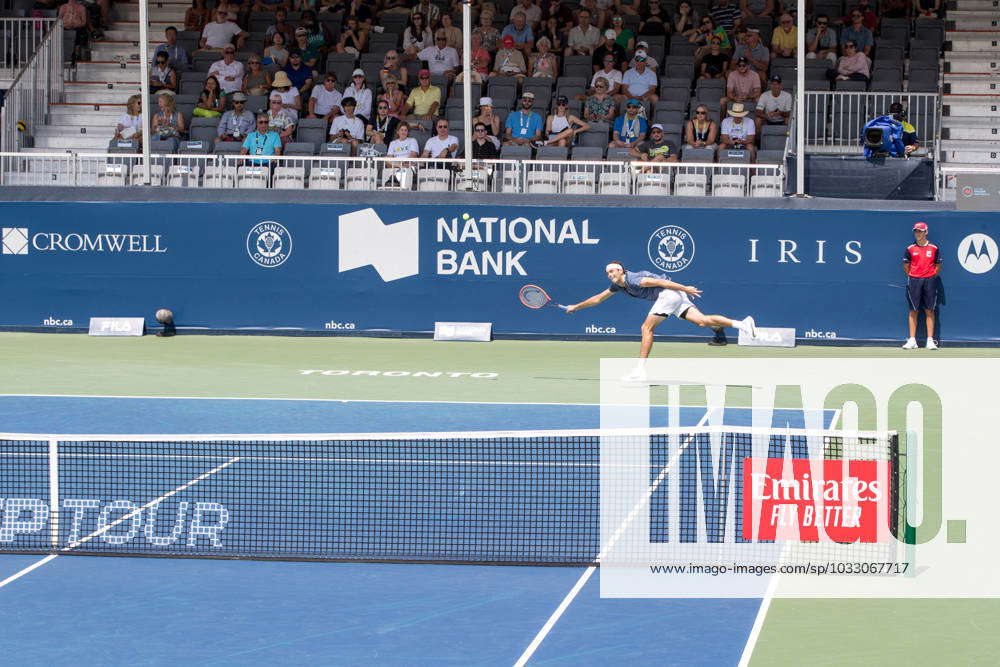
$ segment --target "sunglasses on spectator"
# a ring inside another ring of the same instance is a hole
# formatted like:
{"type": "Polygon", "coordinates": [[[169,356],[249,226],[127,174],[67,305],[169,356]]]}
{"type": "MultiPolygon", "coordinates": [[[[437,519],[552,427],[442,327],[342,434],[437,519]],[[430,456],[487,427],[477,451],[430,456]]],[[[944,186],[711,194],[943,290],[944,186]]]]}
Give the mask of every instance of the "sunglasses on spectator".
{"type": "Polygon", "coordinates": [[[259,125],[268,125],[269,121],[265,120],[258,120],[257,123],[259,125]]]}
{"type": "Polygon", "coordinates": [[[227,54],[233,54],[236,52],[232,50],[226,50],[222,53],[227,54]]]}
{"type": "Polygon", "coordinates": [[[699,109],[701,110],[696,110],[695,113],[697,115],[707,115],[707,111],[705,110],[699,109]]]}
{"type": "Polygon", "coordinates": [[[447,39],[447,38],[443,36],[440,36],[435,39],[438,41],[446,41],[447,39]]]}
{"type": "Polygon", "coordinates": [[[245,104],[245,102],[241,100],[235,100],[233,101],[234,105],[241,105],[245,104]]]}
{"type": "Polygon", "coordinates": [[[828,25],[828,21],[824,20],[822,21],[817,21],[817,25],[821,26],[825,26],[828,25]]]}

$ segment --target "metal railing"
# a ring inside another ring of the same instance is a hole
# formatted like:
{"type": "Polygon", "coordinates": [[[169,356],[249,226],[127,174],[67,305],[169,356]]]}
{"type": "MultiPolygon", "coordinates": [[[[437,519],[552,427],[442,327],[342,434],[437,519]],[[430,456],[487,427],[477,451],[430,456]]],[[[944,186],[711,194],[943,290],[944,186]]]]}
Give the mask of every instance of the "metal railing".
{"type": "Polygon", "coordinates": [[[53,18],[0,18],[0,79],[13,79],[17,73],[30,59],[33,54],[37,51],[45,36],[58,21],[53,18]]]}
{"type": "Polygon", "coordinates": [[[24,146],[24,139],[33,128],[44,123],[47,116],[50,101],[59,95],[62,88],[63,42],[63,30],[61,21],[56,20],[41,40],[37,48],[5,93],[3,106],[0,112],[0,148],[6,152],[16,151],[24,146]]]}
{"type": "MultiPolygon", "coordinates": [[[[602,161],[536,161],[494,160],[473,162],[472,173],[465,172],[464,161],[422,158],[291,156],[258,157],[220,154],[152,154],[150,161],[151,183],[156,186],[255,189],[386,191],[492,192],[496,193],[661,195],[752,197],[781,197],[785,191],[785,166],[781,164],[730,163],[682,163],[602,161]]],[[[88,154],[0,152],[0,184],[42,186],[128,186],[142,184],[145,171],[142,155],[117,153],[88,154]]]]}
{"type": "Polygon", "coordinates": [[[955,201],[957,197],[957,177],[962,174],[986,174],[1000,177],[1000,167],[949,166],[942,163],[937,169],[935,183],[935,201],[955,201]]]}
{"type": "Polygon", "coordinates": [[[860,142],[861,129],[866,122],[878,116],[888,114],[890,105],[895,102],[901,102],[907,111],[908,121],[914,125],[922,148],[917,154],[932,153],[939,141],[941,109],[940,95],[936,93],[823,91],[806,91],[806,149],[810,152],[860,154],[862,150],[860,142]]]}

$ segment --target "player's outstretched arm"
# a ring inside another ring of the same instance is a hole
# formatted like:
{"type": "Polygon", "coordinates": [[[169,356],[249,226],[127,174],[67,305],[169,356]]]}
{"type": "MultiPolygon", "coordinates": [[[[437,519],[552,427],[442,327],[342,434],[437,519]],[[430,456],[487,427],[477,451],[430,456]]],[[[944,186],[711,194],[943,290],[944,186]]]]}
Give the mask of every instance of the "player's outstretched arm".
{"type": "Polygon", "coordinates": [[[680,284],[666,279],[650,278],[643,278],[640,282],[641,287],[660,287],[682,292],[692,296],[698,297],[702,294],[701,290],[694,286],[680,284]]]}
{"type": "Polygon", "coordinates": [[[583,308],[586,308],[598,305],[614,295],[610,290],[604,290],[604,291],[576,304],[570,305],[567,307],[566,312],[571,313],[583,308]]]}

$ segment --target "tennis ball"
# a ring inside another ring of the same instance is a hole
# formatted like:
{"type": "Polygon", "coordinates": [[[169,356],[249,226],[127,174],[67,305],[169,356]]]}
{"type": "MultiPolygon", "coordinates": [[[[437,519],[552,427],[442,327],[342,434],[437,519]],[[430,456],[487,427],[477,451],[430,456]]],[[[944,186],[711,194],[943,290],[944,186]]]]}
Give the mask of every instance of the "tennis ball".
{"type": "Polygon", "coordinates": [[[25,132],[27,129],[27,123],[23,120],[18,120],[16,124],[17,130],[20,132],[25,132]]]}
{"type": "Polygon", "coordinates": [[[471,216],[467,213],[463,213],[462,215],[462,219],[464,220],[468,220],[470,217],[471,216]]]}
{"type": "Polygon", "coordinates": [[[168,309],[158,309],[155,316],[157,321],[162,324],[166,324],[172,322],[173,318],[172,312],[168,309]]]}

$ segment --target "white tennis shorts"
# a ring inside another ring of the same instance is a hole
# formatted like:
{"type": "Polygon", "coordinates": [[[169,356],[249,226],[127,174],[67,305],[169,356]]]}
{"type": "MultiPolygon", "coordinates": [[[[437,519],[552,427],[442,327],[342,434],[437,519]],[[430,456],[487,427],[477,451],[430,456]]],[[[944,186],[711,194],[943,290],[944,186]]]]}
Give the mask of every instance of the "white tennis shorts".
{"type": "Polygon", "coordinates": [[[686,293],[670,289],[663,289],[651,308],[648,315],[668,316],[672,315],[679,318],[684,311],[694,305],[686,293]]]}

